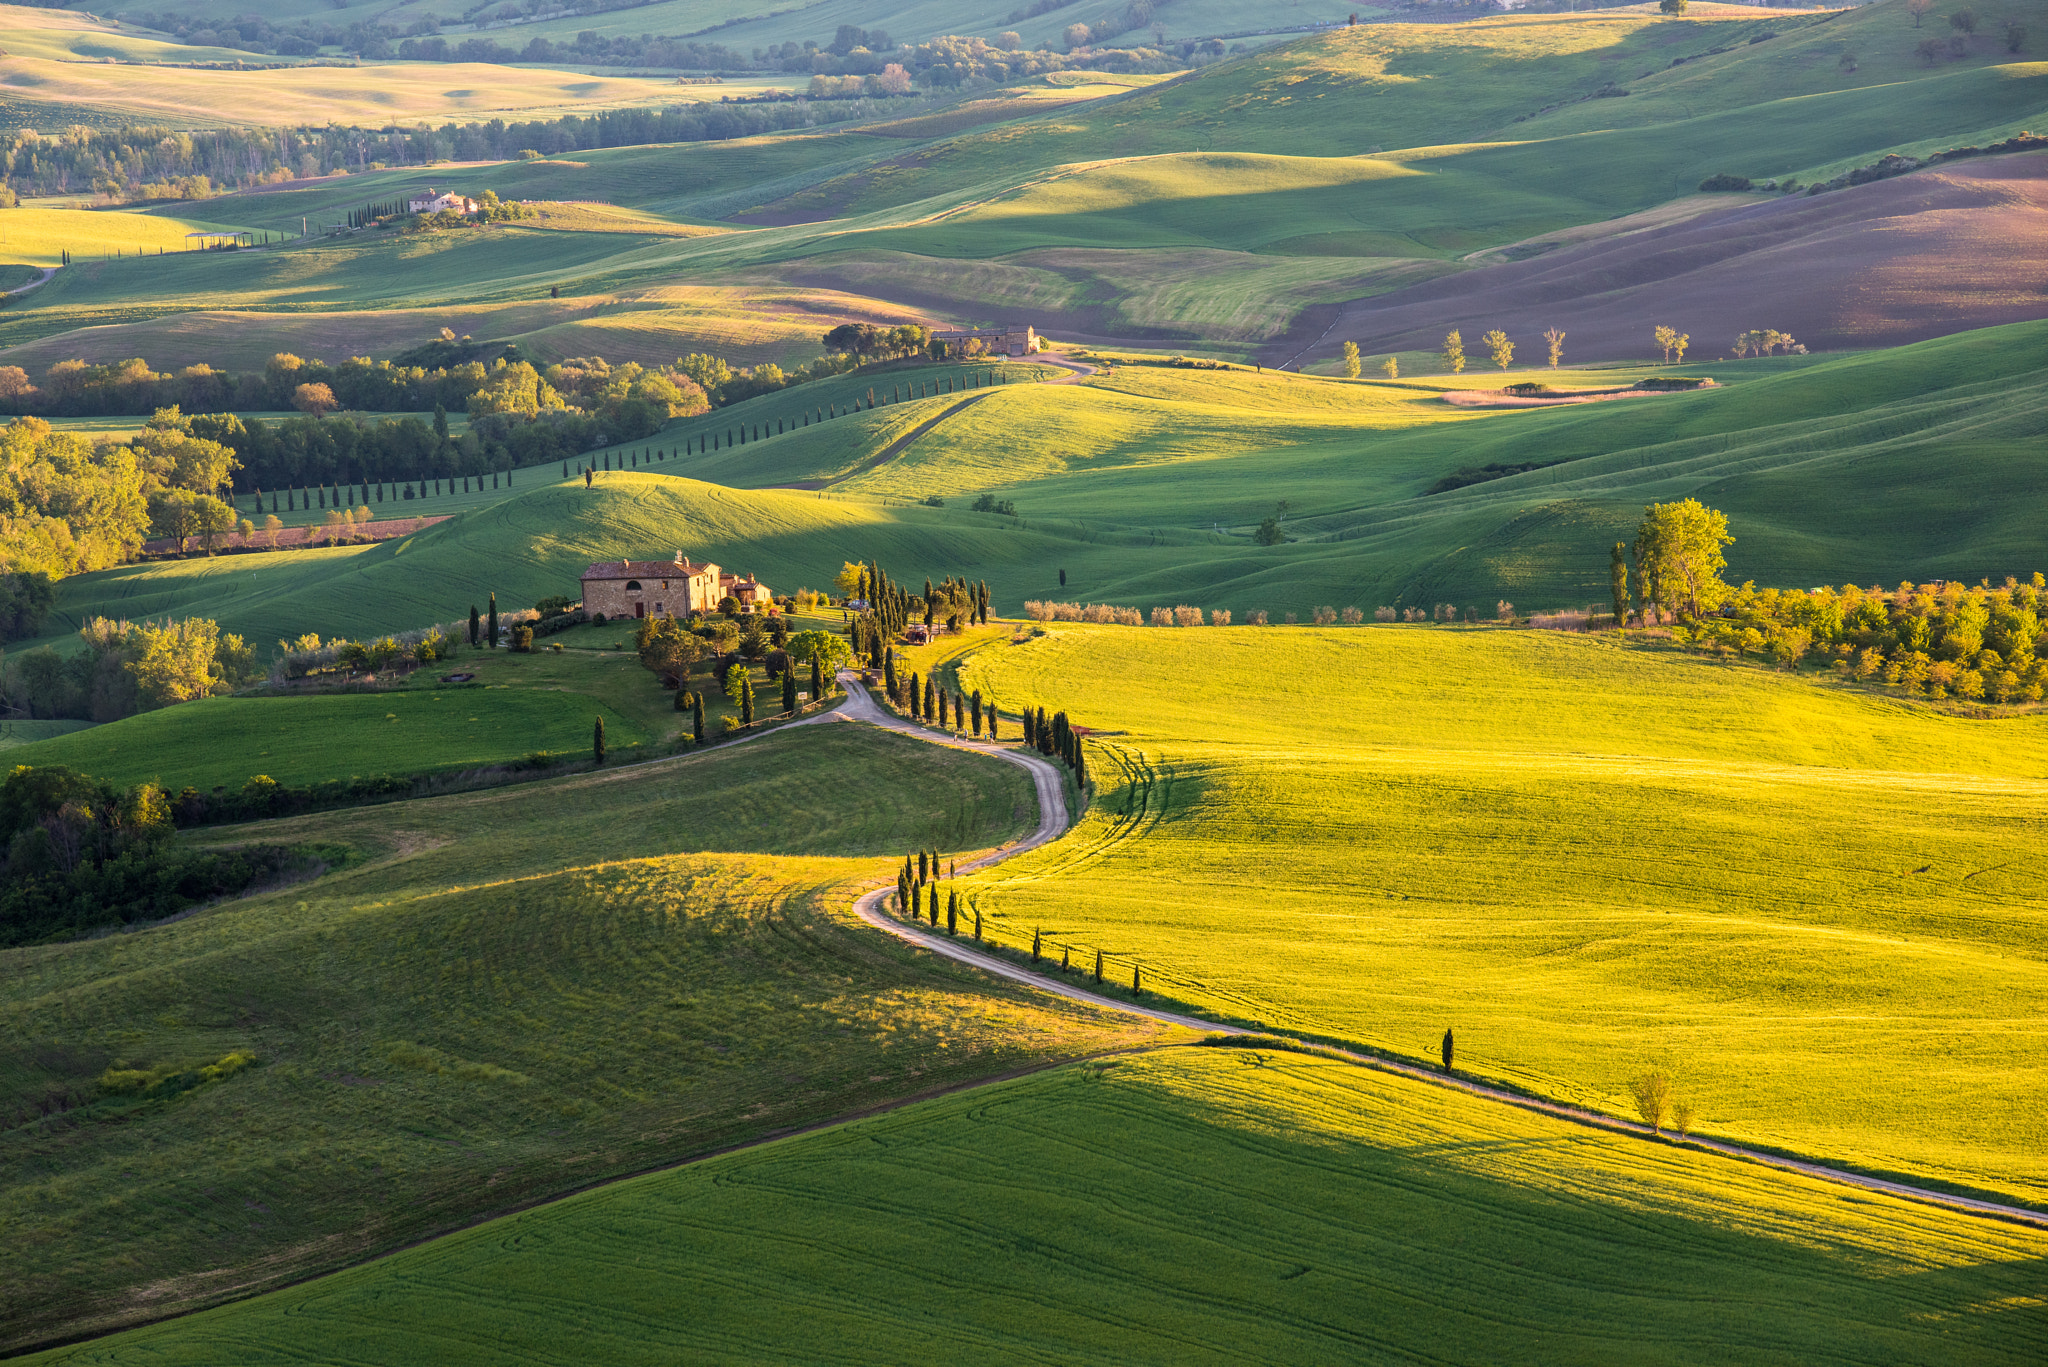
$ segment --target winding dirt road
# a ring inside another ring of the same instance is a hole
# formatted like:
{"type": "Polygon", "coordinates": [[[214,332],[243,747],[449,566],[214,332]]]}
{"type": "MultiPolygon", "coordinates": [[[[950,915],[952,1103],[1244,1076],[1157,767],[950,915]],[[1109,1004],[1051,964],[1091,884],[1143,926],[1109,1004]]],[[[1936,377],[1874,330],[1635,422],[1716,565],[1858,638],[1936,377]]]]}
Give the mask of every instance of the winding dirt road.
{"type": "MultiPolygon", "coordinates": [[[[1117,1000],[1038,973],[937,930],[899,921],[882,910],[893,889],[884,886],[862,896],[854,903],[854,913],[873,927],[922,948],[995,975],[1086,1004],[1220,1035],[1249,1036],[1271,1034],[1117,1000]]],[[[1057,838],[1068,827],[1063,778],[1055,764],[1028,750],[958,738],[896,717],[876,704],[855,673],[840,674],[848,698],[838,709],[815,718],[863,722],[934,743],[989,754],[1032,772],[1041,807],[1039,825],[1030,835],[962,867],[962,873],[1000,863],[1057,838]]],[[[1978,1215],[2048,1228],[2048,1212],[1946,1193],[1846,1171],[1717,1140],[1694,1137],[1684,1142],[1693,1148],[1831,1182],[1978,1215]]],[[[1526,1096],[1432,1069],[1319,1045],[1316,1051],[1370,1068],[1597,1128],[1660,1142],[1679,1143],[1636,1122],[1526,1096]]]]}

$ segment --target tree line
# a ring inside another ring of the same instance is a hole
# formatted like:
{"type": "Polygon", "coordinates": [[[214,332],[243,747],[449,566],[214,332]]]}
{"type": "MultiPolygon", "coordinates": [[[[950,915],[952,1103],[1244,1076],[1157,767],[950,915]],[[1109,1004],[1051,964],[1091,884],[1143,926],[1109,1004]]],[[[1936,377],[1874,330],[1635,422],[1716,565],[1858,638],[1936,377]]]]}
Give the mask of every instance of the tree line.
{"type": "Polygon", "coordinates": [[[1942,581],[1862,588],[1852,584],[1806,590],[1732,586],[1723,581],[1724,547],[1734,543],[1724,514],[1690,499],[1647,507],[1633,545],[1615,542],[1610,559],[1612,622],[1670,623],[1673,640],[1688,648],[1727,656],[1768,658],[1787,670],[1816,659],[1844,676],[1930,698],[2011,704],[2040,702],[2048,688],[2048,666],[2039,653],[2048,642],[2042,619],[2048,608],[2048,578],[2037,572],[2026,582],[2010,576],[1999,586],[1942,581]]]}
{"type": "Polygon", "coordinates": [[[270,845],[246,845],[225,851],[191,849],[168,841],[175,827],[175,802],[161,787],[148,782],[123,791],[62,766],[16,766],[0,786],[0,946],[68,939],[106,927],[169,917],[207,900],[239,894],[256,883],[316,874],[324,869],[317,852],[270,845]]]}
{"type": "Polygon", "coordinates": [[[136,623],[94,616],[78,632],[84,648],[66,656],[47,646],[10,657],[0,654],[0,702],[10,714],[36,719],[75,719],[106,722],[201,697],[227,693],[259,677],[252,650],[237,634],[221,632],[216,622],[199,618],[136,623]]]}

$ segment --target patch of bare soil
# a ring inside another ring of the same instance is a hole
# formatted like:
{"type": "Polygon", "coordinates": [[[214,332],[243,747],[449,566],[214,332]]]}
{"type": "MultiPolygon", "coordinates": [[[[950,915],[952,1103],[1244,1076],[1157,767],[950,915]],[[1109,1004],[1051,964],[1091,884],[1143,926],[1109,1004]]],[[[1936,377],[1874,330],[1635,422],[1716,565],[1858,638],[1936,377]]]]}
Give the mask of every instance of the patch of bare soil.
{"type": "Polygon", "coordinates": [[[1649,359],[1653,326],[1666,323],[1692,336],[1688,360],[1724,357],[1733,338],[1751,328],[1777,328],[1815,350],[1893,346],[1978,328],[2048,316],[2048,152],[1988,157],[1815,196],[1795,195],[1737,205],[1661,226],[1578,242],[1344,305],[1327,334],[1301,357],[1302,364],[1335,357],[1347,339],[1369,353],[1437,349],[1448,329],[1464,330],[1467,346],[1485,329],[1503,328],[1528,356],[1541,353],[1541,332],[1552,326],[1565,329],[1567,360],[1649,359]]]}

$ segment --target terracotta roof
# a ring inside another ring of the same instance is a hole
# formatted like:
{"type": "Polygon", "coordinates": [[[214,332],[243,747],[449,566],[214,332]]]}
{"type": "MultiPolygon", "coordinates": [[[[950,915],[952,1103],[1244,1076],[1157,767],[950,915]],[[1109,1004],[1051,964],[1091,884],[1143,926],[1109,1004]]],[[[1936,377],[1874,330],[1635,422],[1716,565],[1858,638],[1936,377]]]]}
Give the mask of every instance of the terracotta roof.
{"type": "Polygon", "coordinates": [[[594,563],[580,576],[581,580],[600,580],[651,577],[658,578],[686,578],[705,571],[710,567],[703,563],[683,561],[619,561],[594,563]]]}

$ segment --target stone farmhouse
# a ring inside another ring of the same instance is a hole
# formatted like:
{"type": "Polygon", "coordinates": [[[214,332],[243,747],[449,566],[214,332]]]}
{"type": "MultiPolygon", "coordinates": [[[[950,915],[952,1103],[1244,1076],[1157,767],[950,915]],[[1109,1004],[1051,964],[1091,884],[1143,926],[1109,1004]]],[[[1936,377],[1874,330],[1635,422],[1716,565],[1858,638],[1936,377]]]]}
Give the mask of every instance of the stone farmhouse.
{"type": "Polygon", "coordinates": [[[1031,324],[1021,326],[1011,325],[993,328],[931,332],[931,341],[943,344],[949,354],[970,341],[980,341],[989,355],[1023,357],[1040,350],[1040,340],[1031,324]]]}
{"type": "Polygon", "coordinates": [[[589,620],[601,616],[606,619],[686,616],[692,612],[715,613],[722,599],[731,595],[745,608],[770,604],[774,595],[768,587],[749,576],[724,573],[717,564],[690,561],[679,552],[672,561],[622,561],[593,563],[581,576],[583,614],[589,620]]]}
{"type": "Polygon", "coordinates": [[[427,214],[450,210],[465,215],[474,216],[481,208],[477,201],[453,192],[437,192],[429,186],[422,196],[408,200],[408,211],[415,214],[427,214]]]}

